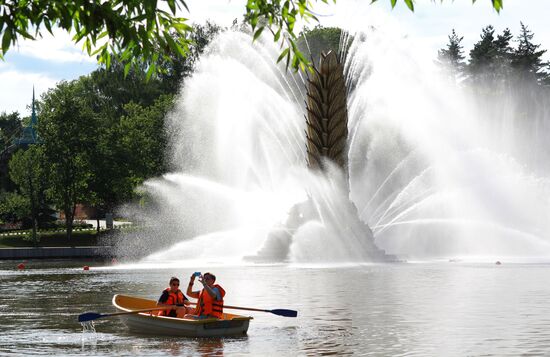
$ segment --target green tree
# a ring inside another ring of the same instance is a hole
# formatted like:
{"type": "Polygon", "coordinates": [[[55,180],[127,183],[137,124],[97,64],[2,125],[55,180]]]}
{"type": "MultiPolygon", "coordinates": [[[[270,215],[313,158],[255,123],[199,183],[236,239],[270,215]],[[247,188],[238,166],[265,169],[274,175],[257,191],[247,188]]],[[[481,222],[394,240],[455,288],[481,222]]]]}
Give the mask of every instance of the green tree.
{"type": "Polygon", "coordinates": [[[124,65],[118,61],[114,61],[109,68],[100,68],[94,71],[87,77],[81,77],[79,80],[84,87],[83,89],[89,97],[88,102],[94,112],[102,111],[103,114],[114,118],[120,117],[124,113],[123,106],[132,101],[146,106],[152,104],[163,92],[161,87],[161,83],[155,76],[146,82],[146,68],[134,68],[125,74],[124,65]]]}
{"type": "Polygon", "coordinates": [[[502,32],[504,33],[498,35],[494,42],[495,47],[496,51],[494,59],[495,76],[502,82],[509,82],[511,79],[512,62],[514,54],[514,50],[510,43],[513,38],[511,31],[507,28],[502,32]]]}
{"type": "Polygon", "coordinates": [[[28,148],[18,150],[12,157],[9,164],[9,170],[12,181],[17,184],[20,194],[27,199],[29,204],[32,232],[32,240],[37,244],[37,238],[36,233],[38,226],[40,208],[43,201],[42,197],[45,187],[45,177],[43,168],[41,164],[43,161],[43,154],[40,146],[33,145],[28,148]]]}
{"type": "Polygon", "coordinates": [[[496,47],[494,33],[495,31],[493,26],[489,25],[483,29],[479,41],[475,43],[473,48],[470,52],[470,60],[468,66],[469,73],[474,83],[481,84],[487,84],[493,79],[495,71],[495,61],[498,51],[496,47]]]}
{"type": "Polygon", "coordinates": [[[12,224],[23,221],[28,216],[30,209],[29,204],[29,200],[24,197],[20,194],[16,192],[9,192],[0,190],[0,225],[12,224]]]}
{"type": "Polygon", "coordinates": [[[8,170],[8,165],[11,155],[11,151],[7,149],[13,145],[13,141],[22,133],[22,122],[18,112],[13,112],[10,114],[3,112],[0,115],[0,190],[9,191],[14,191],[15,186],[9,177],[8,170]]]}
{"type": "Polygon", "coordinates": [[[322,51],[328,54],[328,51],[332,51],[337,54],[340,52],[340,41],[342,32],[341,28],[316,26],[314,29],[306,29],[300,33],[298,44],[300,51],[308,55],[313,63],[319,63],[320,56],[322,51]]]}
{"type": "Polygon", "coordinates": [[[154,104],[148,107],[143,107],[134,103],[130,103],[125,106],[126,114],[120,119],[120,131],[121,135],[120,139],[122,143],[130,178],[134,187],[140,184],[146,179],[160,175],[166,172],[167,168],[164,155],[166,151],[167,139],[164,127],[164,118],[175,102],[173,95],[165,95],[156,100],[154,104]]]}
{"type": "Polygon", "coordinates": [[[191,75],[195,68],[196,63],[206,47],[223,29],[212,23],[207,21],[204,25],[196,24],[193,32],[190,36],[190,43],[188,53],[186,57],[182,57],[173,52],[171,55],[171,60],[160,64],[165,70],[159,74],[159,78],[162,84],[162,88],[165,93],[176,94],[179,90],[183,79],[191,75]]]}
{"type": "Polygon", "coordinates": [[[91,109],[88,99],[83,94],[82,85],[77,81],[59,83],[57,87],[48,91],[43,97],[43,106],[40,114],[39,133],[43,141],[44,159],[48,171],[49,183],[48,193],[55,205],[64,212],[67,231],[67,238],[71,239],[74,216],[77,203],[93,200],[93,193],[89,189],[92,173],[92,163],[91,158],[94,152],[97,135],[97,116],[91,109]]]}
{"type": "Polygon", "coordinates": [[[542,57],[547,50],[540,50],[540,44],[535,44],[532,42],[534,35],[522,22],[521,25],[521,32],[517,39],[518,45],[513,55],[512,64],[520,78],[524,80],[531,80],[541,84],[548,78],[549,74],[544,69],[550,64],[543,62],[542,57]]]}
{"type": "Polygon", "coordinates": [[[451,79],[455,82],[464,75],[465,65],[464,59],[465,59],[462,43],[463,37],[459,37],[453,28],[452,33],[448,36],[449,42],[446,48],[438,51],[438,62],[450,73],[451,79]]]}
{"type": "Polygon", "coordinates": [[[0,115],[0,152],[4,151],[8,147],[12,144],[14,139],[18,137],[21,133],[22,129],[22,121],[18,112],[13,112],[9,114],[3,111],[0,115]]]}
{"type": "MultiPolygon", "coordinates": [[[[123,62],[127,71],[132,66],[142,66],[144,62],[148,68],[148,76],[157,71],[163,71],[158,65],[160,60],[169,60],[169,52],[176,52],[185,57],[189,52],[189,33],[194,29],[186,23],[186,19],[176,16],[178,10],[187,9],[186,1],[182,0],[121,0],[101,1],[73,0],[43,1],[18,1],[0,0],[0,33],[2,37],[1,58],[20,37],[31,39],[40,38],[45,28],[49,33],[56,26],[68,32],[75,33],[73,40],[77,43],[83,40],[83,46],[90,55],[98,55],[98,61],[109,67],[113,54],[123,62]],[[170,31],[175,31],[178,35],[175,39],[170,31]]],[[[314,1],[304,0],[247,0],[245,19],[251,26],[256,38],[267,28],[276,42],[280,41],[285,44],[278,60],[286,59],[286,63],[296,69],[305,68],[309,65],[307,58],[300,52],[296,43],[297,37],[294,32],[296,21],[300,19],[317,21],[312,8],[314,1]]],[[[490,0],[495,10],[500,11],[504,0],[490,0]]],[[[414,10],[413,0],[403,0],[410,10],[414,10]]],[[[393,8],[397,4],[397,0],[389,0],[393,8]]],[[[329,0],[319,0],[325,4],[329,0]]]]}

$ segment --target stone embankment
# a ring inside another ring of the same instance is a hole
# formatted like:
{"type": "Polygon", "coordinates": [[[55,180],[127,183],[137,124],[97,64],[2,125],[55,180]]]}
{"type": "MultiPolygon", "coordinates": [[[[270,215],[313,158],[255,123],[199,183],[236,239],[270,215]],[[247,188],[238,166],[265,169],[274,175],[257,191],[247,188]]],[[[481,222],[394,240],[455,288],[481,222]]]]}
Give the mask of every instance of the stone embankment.
{"type": "Polygon", "coordinates": [[[108,246],[80,246],[76,247],[36,247],[0,248],[0,260],[5,259],[47,259],[70,258],[85,258],[110,257],[112,252],[112,247],[108,246]]]}

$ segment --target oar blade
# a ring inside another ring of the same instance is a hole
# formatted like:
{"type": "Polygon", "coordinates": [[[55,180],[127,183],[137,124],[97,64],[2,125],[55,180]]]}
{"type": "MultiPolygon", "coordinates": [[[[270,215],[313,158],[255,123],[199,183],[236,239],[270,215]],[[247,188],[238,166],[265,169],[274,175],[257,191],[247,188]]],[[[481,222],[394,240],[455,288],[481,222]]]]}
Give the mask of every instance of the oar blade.
{"type": "Polygon", "coordinates": [[[78,316],[78,321],[80,322],[84,322],[94,320],[102,317],[103,315],[98,313],[90,312],[86,313],[85,313],[78,316]]]}
{"type": "Polygon", "coordinates": [[[271,310],[267,310],[272,313],[280,316],[291,317],[297,317],[298,312],[294,310],[282,309],[275,309],[271,310]]]}

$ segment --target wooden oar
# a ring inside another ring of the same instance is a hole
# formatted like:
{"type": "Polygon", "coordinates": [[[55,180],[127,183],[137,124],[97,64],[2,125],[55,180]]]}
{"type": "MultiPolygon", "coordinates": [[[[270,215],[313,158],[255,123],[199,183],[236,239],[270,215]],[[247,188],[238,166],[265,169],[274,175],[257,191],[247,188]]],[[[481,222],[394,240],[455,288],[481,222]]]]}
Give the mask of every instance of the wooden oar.
{"type": "Polygon", "coordinates": [[[101,318],[111,317],[120,315],[135,314],[143,312],[149,312],[161,310],[165,310],[174,309],[178,306],[170,305],[165,305],[167,306],[136,310],[125,312],[120,312],[107,314],[103,314],[92,312],[85,313],[78,316],[78,322],[84,322],[89,321],[101,318]]]}
{"type": "Polygon", "coordinates": [[[271,309],[273,310],[263,309],[254,308],[242,307],[230,306],[224,305],[224,310],[225,308],[232,309],[245,310],[249,311],[268,312],[277,315],[287,317],[297,317],[298,312],[294,310],[284,309],[271,309]]]}
{"type": "MultiPolygon", "coordinates": [[[[287,317],[297,317],[298,312],[294,310],[284,309],[275,309],[271,310],[267,309],[262,309],[245,307],[241,307],[224,305],[223,308],[226,309],[230,309],[245,310],[250,311],[267,312],[272,313],[276,315],[287,317]]],[[[195,303],[191,303],[189,304],[196,305],[196,303],[195,303]]]]}

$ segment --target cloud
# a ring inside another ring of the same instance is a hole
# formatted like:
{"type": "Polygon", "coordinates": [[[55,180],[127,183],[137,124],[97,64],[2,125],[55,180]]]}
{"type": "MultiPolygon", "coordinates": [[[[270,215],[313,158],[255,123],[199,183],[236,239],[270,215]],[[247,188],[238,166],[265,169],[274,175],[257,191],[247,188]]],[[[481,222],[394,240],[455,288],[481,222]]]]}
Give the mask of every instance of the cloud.
{"type": "Polygon", "coordinates": [[[211,0],[207,1],[201,0],[188,0],[186,3],[189,9],[189,13],[184,13],[180,15],[184,17],[189,17],[190,21],[194,23],[203,23],[207,20],[210,20],[223,26],[230,26],[236,17],[240,22],[246,10],[246,1],[242,0],[211,0]]]}
{"type": "Polygon", "coordinates": [[[32,90],[34,84],[36,97],[39,98],[42,93],[55,86],[57,80],[43,74],[35,73],[27,73],[19,72],[10,68],[11,66],[4,63],[0,63],[0,82],[3,88],[8,90],[2,90],[0,97],[0,112],[6,112],[10,113],[17,110],[22,116],[26,116],[30,115],[30,110],[26,108],[32,101],[32,90]]]}
{"type": "Polygon", "coordinates": [[[60,29],[54,29],[54,34],[53,36],[47,32],[43,33],[43,37],[33,41],[24,39],[19,41],[19,44],[9,50],[14,51],[20,54],[42,60],[63,63],[74,62],[78,63],[85,62],[95,62],[95,58],[88,56],[81,48],[82,44],[74,44],[72,40],[72,36],[68,33],[60,29]]]}

